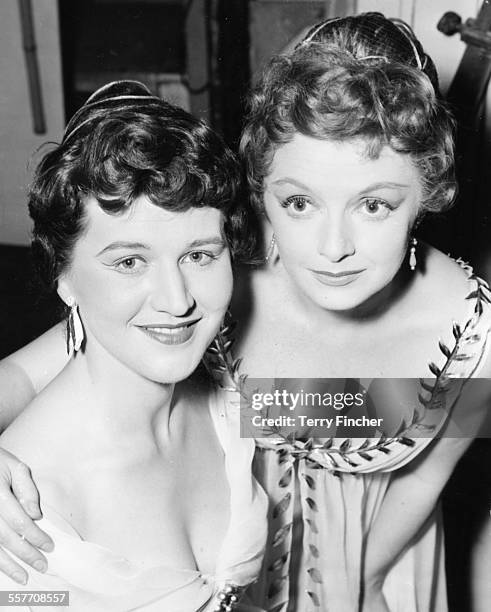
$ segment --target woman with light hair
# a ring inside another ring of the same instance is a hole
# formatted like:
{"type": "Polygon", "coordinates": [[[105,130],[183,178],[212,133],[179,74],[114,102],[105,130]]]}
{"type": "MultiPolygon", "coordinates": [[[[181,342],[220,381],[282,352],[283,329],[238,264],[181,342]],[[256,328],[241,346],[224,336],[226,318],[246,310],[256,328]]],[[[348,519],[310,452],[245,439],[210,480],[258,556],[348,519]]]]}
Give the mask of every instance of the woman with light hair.
{"type": "MultiPolygon", "coordinates": [[[[452,259],[417,239],[417,226],[423,216],[444,210],[451,204],[455,190],[453,175],[453,121],[439,94],[435,66],[407,25],[375,13],[329,20],[313,27],[291,53],[271,59],[253,90],[241,144],[252,206],[261,218],[265,235],[263,264],[240,270],[231,309],[238,323],[234,353],[242,358],[240,373],[259,378],[432,379],[394,403],[394,418],[402,422],[409,411],[410,420],[397,435],[357,441],[343,439],[257,439],[255,470],[270,499],[270,534],[261,578],[254,588],[255,603],[268,610],[333,610],[337,612],[430,611],[444,612],[447,608],[442,532],[437,499],[482,419],[489,397],[481,396],[471,405],[456,404],[451,421],[434,422],[427,437],[418,436],[418,392],[438,393],[449,376],[465,380],[491,373],[488,351],[491,314],[489,287],[466,264],[452,259]],[[451,438],[449,429],[457,421],[467,437],[451,438]]],[[[38,388],[44,386],[56,372],[42,373],[34,356],[52,355],[54,365],[63,363],[60,330],[54,330],[7,361],[38,388]]],[[[9,543],[16,540],[16,528],[8,530],[9,543]]],[[[232,380],[240,387],[241,379],[232,367],[232,380]]]]}

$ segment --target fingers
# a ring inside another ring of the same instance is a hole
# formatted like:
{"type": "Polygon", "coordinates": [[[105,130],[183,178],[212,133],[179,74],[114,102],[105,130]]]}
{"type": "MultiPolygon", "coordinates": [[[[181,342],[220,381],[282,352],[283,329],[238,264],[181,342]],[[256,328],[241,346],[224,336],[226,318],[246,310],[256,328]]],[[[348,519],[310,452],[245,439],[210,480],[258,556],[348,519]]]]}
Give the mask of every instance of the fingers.
{"type": "Polygon", "coordinates": [[[39,495],[36,487],[33,481],[29,467],[21,462],[19,462],[11,468],[11,485],[13,493],[28,515],[33,519],[40,519],[42,516],[39,503],[39,495]]]}
{"type": "Polygon", "coordinates": [[[38,549],[48,552],[53,551],[54,545],[50,537],[37,526],[33,519],[38,519],[42,516],[39,505],[39,495],[28,467],[7,451],[0,449],[0,571],[22,584],[27,582],[27,573],[23,567],[14,561],[7,551],[38,571],[44,572],[47,568],[47,561],[43,554],[38,549]]]}
{"type": "Polygon", "coordinates": [[[47,568],[47,562],[45,557],[39,551],[23,538],[16,533],[12,531],[6,523],[0,519],[0,571],[11,578],[17,583],[25,585],[28,580],[28,575],[25,569],[14,560],[4,549],[11,551],[17,558],[21,559],[36,570],[40,572],[45,572],[47,568]]]}
{"type": "MultiPolygon", "coordinates": [[[[34,521],[26,513],[15,497],[11,494],[0,493],[0,545],[4,545],[10,550],[15,553],[13,546],[19,547],[19,542],[22,538],[25,544],[33,546],[47,552],[51,552],[54,548],[53,542],[49,535],[42,531],[34,521]]],[[[31,565],[28,559],[21,558],[31,565]]],[[[22,550],[26,550],[24,545],[22,550]]]]}
{"type": "Polygon", "coordinates": [[[33,481],[30,471],[27,465],[22,462],[12,454],[4,449],[0,448],[0,497],[8,497],[13,492],[29,516],[34,519],[40,519],[42,515],[39,503],[39,495],[36,486],[33,481]]]}
{"type": "MultiPolygon", "coordinates": [[[[40,547],[39,542],[47,537],[36,525],[29,526],[32,522],[29,517],[27,520],[22,522],[14,523],[18,530],[12,529],[10,525],[4,520],[0,518],[0,546],[8,551],[17,558],[20,559],[37,571],[42,572],[46,571],[47,567],[47,562],[46,557],[37,549],[40,547]],[[29,535],[24,536],[18,532],[23,532],[29,535]],[[31,542],[35,542],[34,546],[31,542]]],[[[18,565],[5,551],[0,549],[0,570],[12,577],[14,573],[20,571],[21,576],[27,575],[21,566],[18,565]]]]}
{"type": "Polygon", "coordinates": [[[23,585],[27,584],[28,579],[28,575],[26,571],[9,556],[5,551],[0,548],[0,572],[8,576],[17,583],[23,585]]]}

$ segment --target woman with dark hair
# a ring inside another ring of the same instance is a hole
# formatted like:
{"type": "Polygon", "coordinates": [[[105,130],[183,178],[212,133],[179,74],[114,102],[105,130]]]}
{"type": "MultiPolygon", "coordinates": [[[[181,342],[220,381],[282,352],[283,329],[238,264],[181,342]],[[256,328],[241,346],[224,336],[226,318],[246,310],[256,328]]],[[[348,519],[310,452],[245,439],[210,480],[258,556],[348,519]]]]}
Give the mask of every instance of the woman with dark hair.
{"type": "MultiPolygon", "coordinates": [[[[229,248],[238,259],[250,245],[243,238],[243,212],[235,210],[239,176],[236,160],[221,140],[205,124],[157,98],[138,82],[112,83],[96,92],[69,122],[63,140],[40,162],[29,194],[29,210],[34,223],[33,252],[44,280],[59,296],[66,311],[68,364],[1,436],[1,445],[28,463],[41,496],[43,517],[39,524],[56,544],[46,573],[33,572],[26,589],[69,592],[71,611],[164,610],[232,610],[245,587],[255,579],[260,567],[266,529],[266,498],[251,476],[253,440],[238,440],[238,410],[201,375],[191,376],[220,327],[233,289],[229,248]]],[[[4,576],[1,588],[12,589],[13,581],[4,576]]],[[[50,607],[53,599],[37,600],[50,607]]],[[[39,558],[37,569],[46,570],[39,558]]]]}
{"type": "MultiPolygon", "coordinates": [[[[394,420],[410,420],[396,435],[358,441],[334,437],[305,441],[289,438],[257,439],[256,469],[270,497],[270,539],[261,579],[255,589],[256,600],[267,610],[335,610],[339,612],[399,610],[443,612],[447,609],[441,529],[437,497],[470,440],[450,437],[444,418],[433,424],[430,437],[419,437],[418,392],[436,394],[450,376],[465,380],[491,371],[487,353],[491,324],[490,289],[465,265],[418,241],[414,234],[422,216],[448,207],[454,194],[452,120],[439,96],[434,66],[407,25],[373,13],[353,17],[334,19],[315,26],[290,54],[273,58],[251,94],[250,110],[241,144],[253,205],[264,221],[265,247],[264,264],[242,272],[232,305],[239,324],[235,353],[243,358],[240,371],[256,378],[427,378],[431,372],[431,383],[393,401],[394,420]]],[[[12,357],[9,362],[21,377],[27,375],[36,390],[51,378],[30,360],[43,349],[59,354],[60,335],[57,331],[12,357]]],[[[481,417],[482,401],[475,406],[458,404],[452,414],[471,436],[481,417]]],[[[8,549],[14,550],[17,529],[6,529],[8,549]]]]}

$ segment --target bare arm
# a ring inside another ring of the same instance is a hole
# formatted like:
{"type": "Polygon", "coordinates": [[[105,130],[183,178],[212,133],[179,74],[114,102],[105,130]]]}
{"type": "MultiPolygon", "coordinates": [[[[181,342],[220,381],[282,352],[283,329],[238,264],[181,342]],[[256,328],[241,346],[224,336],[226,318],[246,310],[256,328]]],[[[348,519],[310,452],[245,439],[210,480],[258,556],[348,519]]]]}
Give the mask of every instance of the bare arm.
{"type": "Polygon", "coordinates": [[[62,324],[58,324],[32,342],[6,358],[0,361],[0,431],[4,430],[24,409],[41,390],[61,371],[68,361],[68,356],[65,349],[64,334],[62,324]]]}
{"type": "Polygon", "coordinates": [[[406,467],[395,473],[379,512],[367,538],[364,577],[364,599],[363,612],[382,612],[389,610],[384,601],[382,593],[383,582],[389,570],[424,525],[436,507],[440,495],[458,461],[470,444],[470,439],[452,439],[439,440],[429,448],[429,452],[424,452],[406,467]]]}
{"type": "Polygon", "coordinates": [[[364,573],[364,599],[363,612],[371,612],[388,610],[383,599],[382,588],[387,573],[412,540],[416,537],[435,508],[441,493],[456,465],[478,432],[490,407],[489,382],[481,387],[474,386],[468,398],[465,394],[459,402],[442,438],[435,441],[413,461],[395,473],[379,512],[368,535],[366,546],[364,573]],[[466,437],[457,437],[458,431],[465,432],[466,437]]]}
{"type": "MultiPolygon", "coordinates": [[[[54,547],[50,537],[37,527],[33,520],[40,518],[39,496],[28,467],[7,451],[0,449],[0,571],[21,583],[26,583],[28,573],[5,551],[7,550],[39,571],[45,571],[47,564],[46,559],[39,549],[48,552],[54,547]]],[[[63,326],[57,325],[25,347],[0,362],[0,430],[5,430],[41,390],[61,371],[68,361],[68,356],[65,350],[63,326]]]]}

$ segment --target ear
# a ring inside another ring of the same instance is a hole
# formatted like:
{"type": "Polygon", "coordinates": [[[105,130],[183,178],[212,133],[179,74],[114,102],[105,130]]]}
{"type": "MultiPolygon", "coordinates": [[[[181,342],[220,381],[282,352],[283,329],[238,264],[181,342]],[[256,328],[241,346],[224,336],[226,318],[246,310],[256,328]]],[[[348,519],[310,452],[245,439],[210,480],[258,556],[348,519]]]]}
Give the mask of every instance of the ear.
{"type": "Polygon", "coordinates": [[[70,307],[76,303],[76,298],[74,294],[73,288],[69,278],[65,273],[58,279],[57,288],[57,292],[62,301],[69,307],[70,307]]]}

